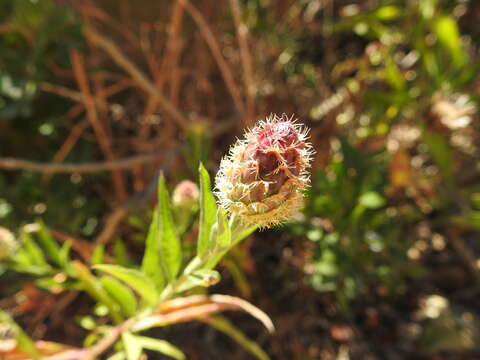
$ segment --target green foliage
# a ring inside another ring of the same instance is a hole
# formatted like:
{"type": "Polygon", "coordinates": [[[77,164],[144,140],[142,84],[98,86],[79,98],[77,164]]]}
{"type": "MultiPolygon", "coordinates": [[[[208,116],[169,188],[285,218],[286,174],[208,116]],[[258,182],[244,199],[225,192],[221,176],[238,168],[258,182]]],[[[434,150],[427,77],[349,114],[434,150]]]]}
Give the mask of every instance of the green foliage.
{"type": "MultiPolygon", "coordinates": [[[[326,2],[307,0],[289,3],[258,0],[241,0],[242,20],[247,26],[255,81],[247,91],[253,97],[258,116],[275,106],[278,111],[294,111],[312,127],[313,140],[318,141],[318,164],[308,197],[304,220],[290,225],[291,234],[305,237],[312,245],[303,265],[307,280],[316,290],[333,292],[341,305],[386,294],[392,296],[405,294],[408,285],[429,270],[430,252],[458,260],[447,242],[451,233],[467,239],[474,250],[480,224],[480,187],[478,183],[478,116],[479,34],[472,19],[479,6],[472,0],[373,1],[326,2]],[[447,250],[432,250],[432,239],[419,236],[420,226],[446,239],[447,250]],[[414,140],[405,140],[407,129],[415,129],[414,140]]],[[[115,206],[122,201],[108,192],[111,174],[65,175],[38,174],[30,171],[0,172],[0,225],[18,230],[19,245],[10,258],[0,261],[0,275],[5,276],[6,294],[13,295],[29,282],[52,294],[73,290],[87,293],[92,299],[91,312],[78,320],[90,333],[84,344],[91,347],[129,319],[142,320],[151,315],[163,316],[158,305],[204,293],[222,277],[215,267],[233,247],[256,230],[256,225],[245,229],[216,205],[210,177],[204,166],[224,143],[210,126],[230,113],[241,116],[224,97],[225,87],[214,63],[202,55],[202,79],[189,69],[196,47],[182,53],[182,66],[199,86],[187,86],[182,76],[176,85],[161,77],[162,88],[193,120],[177,133],[160,106],[151,118],[154,125],[159,110],[161,125],[149,127],[146,141],[163,150],[163,143],[155,142],[164,129],[186,143],[167,143],[164,149],[179,149],[183,160],[171,167],[162,163],[169,179],[182,178],[199,168],[200,202],[187,209],[172,206],[166,180],[161,176],[157,191],[158,202],[149,225],[150,211],[127,200],[131,213],[119,236],[106,245],[89,247],[91,257],[85,257],[73,241],[59,241],[52,228],[83,238],[88,244],[99,230],[109,203],[115,206]]],[[[81,102],[45,91],[54,84],[79,94],[68,50],[83,49],[87,60],[96,46],[85,48],[81,20],[65,2],[48,0],[0,0],[0,154],[50,163],[84,113],[71,117],[71,110],[81,102]]],[[[148,103],[135,82],[128,94],[100,100],[97,111],[113,141],[113,150],[118,157],[149,147],[139,142],[146,134],[133,132],[132,123],[150,121],[138,104],[148,103]],[[128,118],[126,125],[114,118],[112,108],[121,105],[128,118]],[[126,146],[131,134],[133,147],[126,146]]],[[[142,331],[134,327],[124,331],[109,359],[135,359],[152,350],[178,360],[186,356],[167,341],[138,335],[142,331]]],[[[87,63],[87,77],[95,98],[119,80],[131,81],[123,70],[115,66],[102,48],[87,63]]],[[[150,36],[148,26],[139,52],[135,45],[124,52],[149,78],[158,75],[151,68],[164,52],[173,58],[176,51],[162,47],[163,35],[150,36]]],[[[241,56],[235,53],[235,29],[227,1],[221,23],[213,25],[227,63],[240,64],[241,56]]],[[[104,157],[88,126],[64,161],[75,163],[98,161],[104,157]]],[[[269,356],[226,319],[216,316],[205,321],[225,333],[261,360],[269,356]]],[[[81,15],[116,43],[131,31],[137,37],[133,16],[123,32],[115,33],[116,15],[81,15]]],[[[2,312],[0,321],[14,325],[23,351],[36,358],[34,343],[2,312]]],[[[241,265],[230,258],[223,264],[248,292],[249,286],[241,265]]],[[[233,78],[242,90],[243,66],[231,66],[233,78]]],[[[124,172],[128,188],[137,180],[137,173],[124,172]]],[[[180,38],[197,27],[188,25],[176,37],[180,38]]],[[[208,2],[193,4],[202,12],[208,2]]],[[[204,13],[213,19],[221,10],[204,13]]]]}
{"type": "Polygon", "coordinates": [[[154,305],[157,301],[158,293],[156,289],[153,285],[150,279],[143,273],[135,269],[125,268],[118,265],[100,264],[93,267],[98,270],[109,274],[115,277],[124,282],[136,290],[146,303],[150,305],[154,305]]]}
{"type": "Polygon", "coordinates": [[[406,277],[415,275],[418,270],[415,266],[404,267],[408,260],[406,253],[412,243],[404,237],[408,218],[415,219],[415,209],[405,207],[403,217],[387,215],[386,191],[388,184],[388,155],[384,152],[365,154],[352,147],[347,141],[341,139],[338,160],[334,160],[324,169],[318,170],[315,175],[309,197],[311,199],[305,210],[310,222],[303,225],[292,225],[293,231],[303,233],[316,244],[312,260],[310,282],[317,289],[323,291],[335,291],[342,300],[353,298],[373,285],[382,284],[394,292],[401,292],[403,288],[402,283],[406,277]]]}
{"type": "Polygon", "coordinates": [[[201,206],[200,215],[199,231],[197,244],[197,251],[199,256],[203,256],[211,246],[211,239],[210,234],[215,221],[215,216],[217,209],[216,203],[211,190],[211,184],[209,174],[201,163],[199,168],[200,176],[200,202],[201,206]]]}
{"type": "MultiPolygon", "coordinates": [[[[474,122],[478,95],[472,88],[478,79],[479,67],[470,59],[475,49],[461,32],[458,19],[452,9],[459,4],[454,1],[430,1],[381,2],[375,7],[367,9],[354,5],[331,28],[339,36],[362,38],[364,45],[356,59],[339,59],[332,72],[342,79],[337,96],[342,105],[334,107],[335,133],[341,135],[331,143],[331,158],[319,153],[326,165],[316,171],[305,212],[305,223],[291,225],[292,233],[304,235],[316,244],[306,269],[310,282],[317,290],[335,292],[341,301],[360,299],[363,294],[378,292],[392,296],[404,293],[410,281],[426,273],[417,255],[418,227],[421,221],[443,233],[453,213],[456,224],[469,223],[473,213],[468,205],[464,205],[477,186],[465,187],[461,175],[476,163],[477,146],[459,146],[453,139],[468,134],[469,141],[478,141],[474,122]]],[[[324,121],[326,101],[310,110],[311,116],[319,121],[324,121]]]]}
{"type": "MultiPolygon", "coordinates": [[[[62,285],[84,291],[96,301],[97,305],[93,311],[96,317],[89,315],[80,320],[83,327],[93,331],[84,342],[94,347],[93,343],[101,344],[100,336],[122,336],[117,345],[118,351],[111,358],[116,359],[139,360],[145,350],[157,352],[175,359],[185,359],[185,355],[177,348],[166,341],[138,335],[138,332],[157,326],[164,326],[175,321],[163,319],[163,314],[158,310],[170,300],[178,301],[179,321],[182,321],[182,295],[193,290],[200,291],[220,282],[220,274],[212,269],[231,247],[250,234],[256,227],[245,228],[231,218],[221,209],[217,211],[208,173],[202,165],[199,170],[202,187],[202,195],[200,201],[200,225],[204,232],[208,231],[208,241],[197,248],[201,249],[182,271],[181,243],[177,235],[168,193],[164,177],[160,176],[158,184],[158,203],[154,210],[145,245],[145,250],[141,266],[129,266],[101,263],[108,258],[103,246],[96,247],[91,262],[96,274],[91,271],[88,266],[78,260],[73,260],[69,257],[70,243],[65,243],[61,248],[42,221],[35,224],[36,238],[24,230],[21,244],[14,254],[6,260],[5,268],[12,271],[23,272],[38,277],[38,284],[49,284],[53,287],[62,285]],[[100,325],[106,315],[118,329],[100,325]],[[63,274],[62,284],[55,283],[59,273],[63,274]]],[[[231,325],[224,323],[217,326],[230,335],[249,350],[264,359],[263,352],[231,325]]],[[[242,305],[245,310],[265,321],[265,315],[251,305],[242,300],[242,305]]],[[[121,254],[115,256],[125,264],[123,250],[117,250],[121,254]]],[[[185,304],[190,309],[196,304],[187,298],[185,304]]],[[[197,300],[200,308],[209,298],[197,300]]],[[[187,312],[184,320],[191,320],[192,315],[187,312]]],[[[218,295],[223,301],[229,301],[229,297],[218,295]]],[[[206,241],[199,236],[198,242],[206,241]]]]}

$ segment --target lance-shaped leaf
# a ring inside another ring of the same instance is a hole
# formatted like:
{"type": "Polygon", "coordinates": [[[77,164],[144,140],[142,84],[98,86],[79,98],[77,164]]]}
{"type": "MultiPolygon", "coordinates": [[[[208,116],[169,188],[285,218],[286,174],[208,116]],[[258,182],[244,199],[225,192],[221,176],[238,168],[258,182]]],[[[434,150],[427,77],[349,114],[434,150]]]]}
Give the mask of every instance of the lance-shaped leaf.
{"type": "Polygon", "coordinates": [[[110,314],[115,321],[119,322],[121,321],[121,317],[119,313],[119,307],[116,303],[103,287],[98,279],[90,272],[88,268],[79,261],[75,261],[73,264],[76,274],[78,278],[82,284],[86,292],[95,299],[106,306],[109,310],[110,314]]]}
{"type": "Polygon", "coordinates": [[[165,284],[164,274],[160,265],[160,253],[161,231],[158,208],[154,211],[146,241],[146,246],[142,264],[142,271],[155,283],[157,290],[161,291],[164,288],[165,284]]]}
{"type": "Polygon", "coordinates": [[[231,242],[231,230],[229,225],[227,216],[226,212],[223,208],[219,208],[217,212],[217,220],[212,228],[211,237],[211,242],[214,246],[218,246],[222,248],[226,248],[230,246],[231,242]]]}
{"type": "Polygon", "coordinates": [[[433,29],[438,38],[439,43],[449,52],[452,57],[454,63],[457,68],[465,63],[465,56],[464,52],[462,48],[461,38],[457,23],[452,17],[448,16],[441,16],[436,19],[433,24],[433,29]]]}
{"type": "Polygon", "coordinates": [[[217,208],[214,196],[211,190],[211,184],[210,177],[204,166],[201,163],[199,168],[200,182],[200,220],[197,244],[197,256],[202,257],[211,246],[210,237],[211,231],[216,219],[216,212],[217,208]]]}
{"type": "Polygon", "coordinates": [[[57,265],[62,266],[66,265],[62,261],[59,254],[60,252],[60,247],[56,241],[53,238],[43,222],[44,221],[38,220],[37,223],[39,227],[38,235],[43,247],[44,247],[46,253],[54,263],[55,262],[57,265]]]}
{"type": "Polygon", "coordinates": [[[157,209],[158,213],[159,231],[157,237],[158,244],[160,252],[160,264],[167,280],[169,281],[174,280],[181,266],[182,255],[181,257],[181,244],[178,238],[177,238],[172,215],[168,192],[166,188],[164,176],[161,176],[159,180],[158,195],[158,204],[157,209]]]}
{"type": "Polygon", "coordinates": [[[108,276],[100,277],[100,281],[105,290],[116,300],[125,316],[134,316],[137,306],[137,301],[131,290],[127,287],[112,277],[108,276]]]}
{"type": "Polygon", "coordinates": [[[119,279],[128,285],[132,288],[150,305],[154,305],[157,301],[158,295],[157,291],[153,283],[141,272],[137,270],[133,269],[126,268],[116,265],[103,264],[99,265],[95,265],[93,268],[109,274],[119,279]]]}
{"type": "Polygon", "coordinates": [[[30,234],[26,232],[22,232],[22,235],[25,252],[31,260],[31,264],[34,265],[46,268],[47,269],[51,269],[50,265],[47,262],[43,253],[42,249],[38,246],[33,238],[30,234]]]}

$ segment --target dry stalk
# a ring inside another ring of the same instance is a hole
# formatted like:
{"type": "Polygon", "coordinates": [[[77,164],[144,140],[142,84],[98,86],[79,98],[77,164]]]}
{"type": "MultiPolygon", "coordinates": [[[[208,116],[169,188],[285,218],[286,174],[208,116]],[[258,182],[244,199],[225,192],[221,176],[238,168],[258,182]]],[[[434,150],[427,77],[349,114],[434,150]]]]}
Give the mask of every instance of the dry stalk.
{"type": "Polygon", "coordinates": [[[251,126],[255,120],[255,102],[254,104],[255,85],[253,73],[253,63],[251,54],[248,43],[248,28],[245,23],[242,22],[240,5],[238,0],[230,0],[229,3],[236,29],[237,39],[239,46],[240,58],[243,70],[243,78],[245,90],[246,102],[246,125],[251,126]]]}
{"type": "Polygon", "coordinates": [[[230,67],[224,57],[223,57],[221,49],[210,27],[200,11],[187,0],[178,0],[191,16],[197,25],[213,56],[220,70],[222,76],[234,102],[236,108],[240,113],[244,113],[245,107],[241,98],[241,93],[235,81],[230,67]]]}
{"type": "MultiPolygon", "coordinates": [[[[103,125],[100,121],[96,110],[95,103],[91,94],[85,70],[83,55],[76,50],[70,50],[70,55],[74,72],[79,88],[83,95],[83,100],[85,108],[87,112],[87,118],[93,128],[99,143],[100,147],[108,160],[111,161],[116,158],[112,149],[112,144],[109,136],[103,125]]],[[[127,197],[127,193],[124,181],[122,175],[118,170],[114,170],[113,175],[113,181],[118,200],[123,200],[127,197]]]]}
{"type": "Polygon", "coordinates": [[[146,76],[143,72],[136,67],[120,50],[110,39],[108,39],[99,33],[90,26],[86,25],[84,28],[84,33],[92,42],[106,51],[117,64],[130,74],[135,81],[151,96],[155,98],[162,107],[173,119],[182,128],[186,127],[188,123],[188,119],[182,114],[178,108],[174,106],[146,76]]]}

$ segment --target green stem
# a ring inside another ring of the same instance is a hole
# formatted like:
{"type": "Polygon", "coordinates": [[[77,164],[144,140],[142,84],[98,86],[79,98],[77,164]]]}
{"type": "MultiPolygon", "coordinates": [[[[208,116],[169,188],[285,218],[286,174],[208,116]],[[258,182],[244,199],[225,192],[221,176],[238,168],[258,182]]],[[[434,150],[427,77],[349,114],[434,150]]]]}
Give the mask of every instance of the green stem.
{"type": "Polygon", "coordinates": [[[169,299],[176,294],[178,288],[187,280],[189,275],[200,268],[201,268],[205,261],[204,259],[198,257],[194,257],[186,267],[183,272],[181,276],[172,283],[168,284],[163,291],[160,296],[160,301],[164,301],[169,299]]]}
{"type": "Polygon", "coordinates": [[[168,284],[161,294],[160,297],[160,301],[168,300],[175,296],[180,288],[188,279],[191,274],[197,270],[204,268],[213,269],[227,252],[252,232],[256,230],[257,226],[244,227],[234,215],[229,220],[229,225],[231,229],[232,237],[231,242],[229,246],[221,247],[217,245],[216,238],[214,242],[216,244],[212,251],[207,251],[206,254],[201,257],[196,257],[191,260],[184,270],[181,276],[172,283],[168,284]]]}

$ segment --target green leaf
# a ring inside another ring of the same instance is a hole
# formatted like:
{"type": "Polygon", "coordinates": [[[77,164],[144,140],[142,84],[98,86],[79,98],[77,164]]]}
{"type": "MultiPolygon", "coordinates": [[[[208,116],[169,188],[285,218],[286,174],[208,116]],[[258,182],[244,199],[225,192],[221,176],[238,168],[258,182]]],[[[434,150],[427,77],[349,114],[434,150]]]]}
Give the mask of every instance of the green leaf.
{"type": "Polygon", "coordinates": [[[100,277],[100,281],[105,290],[116,300],[125,316],[132,316],[135,314],[137,307],[137,302],[135,297],[130,289],[115,279],[109,276],[100,277]]]}
{"type": "Polygon", "coordinates": [[[217,212],[217,220],[212,228],[211,241],[212,245],[217,245],[221,247],[226,248],[231,245],[231,237],[232,239],[231,231],[228,220],[226,212],[223,208],[219,208],[217,212]]]}
{"type": "Polygon", "coordinates": [[[385,200],[379,193],[372,191],[370,191],[363,194],[359,197],[359,204],[363,205],[365,208],[372,209],[376,209],[384,205],[385,204],[385,200]]]}
{"type": "Polygon", "coordinates": [[[251,225],[251,226],[243,228],[237,229],[232,233],[232,244],[234,245],[238,243],[250,235],[258,229],[258,225],[251,225]]]}
{"type": "Polygon", "coordinates": [[[433,29],[438,38],[440,44],[449,52],[452,57],[454,64],[458,67],[465,63],[465,55],[463,51],[461,43],[459,30],[456,21],[452,17],[448,16],[442,16],[437,18],[433,24],[433,29]]]}
{"type": "Polygon", "coordinates": [[[25,252],[31,261],[31,265],[35,265],[46,268],[51,269],[50,265],[47,262],[42,251],[33,238],[30,234],[26,232],[22,232],[22,236],[24,245],[25,252]]]}
{"type": "Polygon", "coordinates": [[[211,183],[209,175],[203,164],[200,164],[199,170],[200,180],[200,217],[199,230],[197,244],[197,256],[202,257],[211,246],[210,238],[211,230],[216,220],[216,216],[217,208],[214,196],[211,190],[211,183]]]}
{"type": "Polygon", "coordinates": [[[373,15],[379,20],[382,21],[391,21],[396,19],[402,16],[403,12],[402,8],[392,5],[388,5],[380,7],[376,10],[375,11],[373,15]]]}
{"type": "Polygon", "coordinates": [[[76,274],[83,286],[85,291],[91,296],[98,301],[103,304],[107,307],[113,319],[117,322],[121,322],[121,317],[118,311],[118,306],[112,298],[106,291],[102,286],[99,280],[91,273],[87,267],[78,261],[74,261],[73,266],[76,270],[76,274]]]}
{"type": "Polygon", "coordinates": [[[115,264],[125,266],[130,266],[132,263],[131,259],[129,258],[128,251],[122,239],[118,238],[114,243],[113,250],[113,255],[115,260],[115,264]]]}
{"type": "Polygon", "coordinates": [[[153,212],[153,215],[146,241],[146,247],[142,263],[142,270],[155,284],[159,292],[165,287],[165,281],[162,269],[160,265],[160,253],[161,231],[159,219],[159,213],[157,209],[153,212]]]}
{"type": "Polygon", "coordinates": [[[160,257],[160,263],[167,279],[170,281],[174,280],[180,268],[182,259],[181,250],[181,244],[178,238],[177,238],[173,221],[169,199],[170,199],[165,183],[165,180],[162,174],[159,180],[158,195],[158,206],[157,206],[159,226],[159,233],[156,241],[159,241],[160,257]]]}
{"type": "Polygon", "coordinates": [[[177,360],[184,360],[187,358],[182,351],[175,346],[165,340],[155,339],[154,338],[138,336],[137,339],[141,344],[143,348],[161,353],[162,354],[170,357],[177,360]]]}
{"type": "Polygon", "coordinates": [[[47,229],[43,221],[39,220],[36,222],[39,226],[39,230],[38,232],[39,238],[45,251],[51,260],[60,266],[64,265],[61,260],[59,255],[60,251],[60,248],[57,242],[53,238],[47,229]]]}
{"type": "Polygon", "coordinates": [[[385,78],[386,80],[394,89],[399,90],[403,90],[405,87],[405,79],[403,75],[399,69],[397,65],[392,58],[393,57],[388,56],[385,61],[385,78]]]}
{"type": "Polygon", "coordinates": [[[448,184],[453,184],[453,157],[452,150],[449,144],[448,140],[444,135],[437,133],[427,131],[424,136],[424,140],[427,145],[434,160],[441,172],[448,184]]]}
{"type": "Polygon", "coordinates": [[[156,289],[153,283],[141,272],[137,270],[133,269],[126,268],[116,265],[102,264],[99,264],[92,267],[98,270],[109,274],[121,280],[138,292],[149,305],[153,305],[157,302],[158,294],[156,289]]]}
{"type": "Polygon", "coordinates": [[[59,254],[59,260],[62,265],[63,268],[68,269],[69,267],[70,257],[69,259],[70,252],[72,245],[71,241],[66,241],[62,246],[60,249],[59,254]]]}
{"type": "Polygon", "coordinates": [[[205,269],[200,269],[188,275],[187,279],[177,290],[178,292],[182,292],[190,289],[197,286],[208,287],[217,284],[220,280],[220,275],[217,271],[213,270],[205,269]]]}
{"type": "Polygon", "coordinates": [[[232,238],[230,247],[222,249],[222,251],[217,252],[214,256],[209,259],[202,267],[204,269],[213,269],[223,257],[231,247],[237,244],[258,229],[258,225],[247,226],[249,227],[243,227],[243,225],[237,223],[237,225],[233,225],[231,230],[230,230],[232,234],[232,238]]]}
{"type": "Polygon", "coordinates": [[[138,338],[130,333],[131,332],[126,332],[126,331],[122,333],[122,341],[124,346],[127,359],[128,360],[138,360],[140,357],[142,353],[142,345],[138,338]]]}

